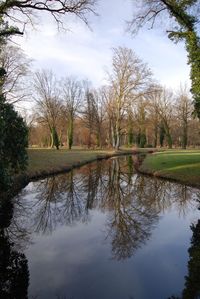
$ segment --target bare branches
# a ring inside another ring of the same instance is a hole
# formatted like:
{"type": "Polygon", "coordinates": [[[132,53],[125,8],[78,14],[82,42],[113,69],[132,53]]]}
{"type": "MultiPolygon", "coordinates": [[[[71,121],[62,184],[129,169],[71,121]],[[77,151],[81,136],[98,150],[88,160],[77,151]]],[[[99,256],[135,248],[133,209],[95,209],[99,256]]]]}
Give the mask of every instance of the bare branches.
{"type": "Polygon", "coordinates": [[[131,21],[128,22],[128,30],[132,32],[133,34],[137,33],[140,28],[148,24],[148,29],[152,29],[157,19],[163,19],[163,23],[168,23],[167,20],[171,19],[173,25],[171,26],[175,32],[178,31],[190,30],[190,31],[194,30],[194,26],[198,23],[199,0],[189,1],[184,0],[180,1],[176,0],[177,1],[165,0],[141,0],[137,4],[134,10],[135,12],[131,21]]]}
{"type": "Polygon", "coordinates": [[[13,104],[23,100],[27,99],[30,94],[30,92],[27,86],[27,78],[30,74],[30,70],[31,60],[27,58],[23,52],[20,48],[11,46],[8,44],[2,47],[0,54],[0,64],[1,68],[5,70],[4,80],[2,88],[2,91],[7,101],[13,104]]]}
{"type": "Polygon", "coordinates": [[[58,119],[59,118],[61,109],[60,92],[58,88],[58,84],[57,80],[52,72],[48,70],[43,70],[41,71],[36,73],[34,79],[33,86],[35,93],[35,94],[34,98],[38,108],[38,113],[40,117],[41,120],[45,122],[48,126],[50,130],[51,130],[56,127],[58,119]]]}
{"type": "Polygon", "coordinates": [[[149,24],[149,29],[153,28],[158,15],[162,14],[167,9],[165,5],[159,0],[141,0],[136,10],[135,9],[136,12],[133,17],[131,21],[127,22],[128,26],[128,30],[133,34],[137,33],[139,29],[143,27],[144,25],[149,24]]]}
{"type": "Polygon", "coordinates": [[[132,50],[124,47],[113,48],[113,70],[109,77],[111,92],[111,98],[109,102],[112,107],[111,127],[113,138],[113,147],[119,149],[122,128],[122,124],[124,117],[129,109],[137,98],[148,89],[151,82],[151,78],[152,74],[148,66],[139,59],[132,50]]]}
{"type": "Polygon", "coordinates": [[[0,6],[0,16],[6,17],[11,20],[15,23],[21,23],[25,24],[28,23],[32,23],[32,19],[34,12],[45,12],[49,13],[53,17],[57,24],[59,28],[63,26],[64,21],[63,17],[67,15],[74,15],[80,19],[86,24],[88,25],[87,15],[90,13],[96,14],[94,7],[95,7],[96,0],[40,0],[42,1],[36,0],[33,1],[29,0],[4,0],[6,1],[1,1],[0,6]]]}
{"type": "Polygon", "coordinates": [[[62,94],[62,99],[66,108],[66,112],[68,116],[74,118],[80,107],[83,97],[83,90],[81,82],[72,77],[65,77],[67,78],[63,78],[61,82],[62,94]]]}

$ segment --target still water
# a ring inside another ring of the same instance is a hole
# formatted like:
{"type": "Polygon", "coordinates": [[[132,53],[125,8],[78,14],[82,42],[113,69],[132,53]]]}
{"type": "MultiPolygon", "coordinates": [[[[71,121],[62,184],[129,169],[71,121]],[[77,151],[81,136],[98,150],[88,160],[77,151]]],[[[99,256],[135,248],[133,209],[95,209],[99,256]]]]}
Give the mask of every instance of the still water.
{"type": "Polygon", "coordinates": [[[139,175],[134,172],[134,157],[128,156],[93,163],[63,175],[53,176],[43,180],[31,183],[12,201],[0,201],[0,298],[7,299],[54,299],[159,299],[178,298],[191,299],[200,298],[200,210],[200,191],[196,189],[166,181],[139,175]]]}

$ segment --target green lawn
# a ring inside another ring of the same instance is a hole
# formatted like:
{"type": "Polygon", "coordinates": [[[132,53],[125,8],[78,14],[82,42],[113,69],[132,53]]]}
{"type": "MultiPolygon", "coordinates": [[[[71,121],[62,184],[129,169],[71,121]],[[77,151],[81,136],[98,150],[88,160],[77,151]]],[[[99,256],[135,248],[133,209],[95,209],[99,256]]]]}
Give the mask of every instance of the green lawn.
{"type": "Polygon", "coordinates": [[[141,171],[146,173],[153,174],[157,176],[174,179],[181,182],[197,186],[200,186],[200,150],[168,150],[163,152],[158,152],[147,156],[143,162],[142,166],[140,168],[141,171]]]}

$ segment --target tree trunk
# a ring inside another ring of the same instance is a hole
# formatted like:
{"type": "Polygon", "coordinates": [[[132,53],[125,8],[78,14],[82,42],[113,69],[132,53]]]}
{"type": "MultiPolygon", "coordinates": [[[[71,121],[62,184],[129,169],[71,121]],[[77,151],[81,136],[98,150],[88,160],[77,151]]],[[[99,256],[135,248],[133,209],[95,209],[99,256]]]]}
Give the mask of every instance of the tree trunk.
{"type": "Polygon", "coordinates": [[[158,134],[158,125],[155,125],[154,130],[154,148],[158,147],[157,146],[158,134]]]}
{"type": "Polygon", "coordinates": [[[132,147],[133,143],[134,136],[132,126],[130,126],[128,130],[128,147],[132,147]]]}
{"type": "Polygon", "coordinates": [[[71,150],[73,143],[73,119],[74,118],[70,117],[68,127],[68,149],[71,150]]]}
{"type": "Polygon", "coordinates": [[[166,137],[169,149],[173,148],[172,147],[172,138],[168,128],[167,129],[166,131],[165,129],[166,133],[166,137]]]}
{"type": "Polygon", "coordinates": [[[119,150],[120,144],[120,134],[119,130],[117,130],[116,135],[116,147],[115,145],[116,150],[119,150]]]}
{"type": "Polygon", "coordinates": [[[165,131],[165,133],[169,149],[173,148],[172,147],[172,138],[170,133],[170,129],[167,122],[165,120],[163,123],[165,131]]]}
{"type": "Polygon", "coordinates": [[[51,129],[50,138],[50,147],[53,148],[54,146],[53,133],[51,129]]]}
{"type": "Polygon", "coordinates": [[[96,136],[97,146],[98,148],[102,148],[102,144],[101,131],[100,127],[98,127],[96,136]]]}
{"type": "Polygon", "coordinates": [[[116,148],[116,134],[115,129],[112,125],[111,129],[112,137],[112,147],[115,148],[116,148]]]}
{"type": "Polygon", "coordinates": [[[53,146],[55,146],[57,150],[59,150],[59,146],[60,144],[59,139],[56,128],[54,126],[52,129],[51,135],[52,133],[52,140],[53,146]]]}
{"type": "Polygon", "coordinates": [[[188,136],[188,128],[187,123],[184,123],[183,127],[182,142],[182,149],[186,149],[187,148],[188,136]]]}

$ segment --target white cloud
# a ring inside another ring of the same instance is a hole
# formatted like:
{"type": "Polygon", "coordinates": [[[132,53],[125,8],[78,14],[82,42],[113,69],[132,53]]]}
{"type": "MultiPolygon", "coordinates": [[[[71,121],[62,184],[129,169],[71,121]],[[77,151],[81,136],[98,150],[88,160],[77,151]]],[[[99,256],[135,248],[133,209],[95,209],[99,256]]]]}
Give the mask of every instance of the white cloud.
{"type": "Polygon", "coordinates": [[[101,17],[91,17],[93,31],[91,31],[83,24],[79,22],[73,23],[69,19],[68,24],[70,30],[65,33],[57,33],[56,26],[50,18],[45,18],[44,24],[40,27],[40,31],[33,32],[26,38],[18,40],[26,53],[35,60],[34,64],[35,68],[50,68],[60,76],[69,75],[75,75],[79,77],[86,77],[96,85],[100,85],[105,77],[105,67],[110,65],[112,54],[111,48],[121,45],[132,48],[143,60],[149,64],[157,80],[167,86],[175,87],[179,85],[180,81],[189,81],[189,70],[187,63],[186,52],[182,44],[175,45],[163,34],[155,30],[151,30],[141,31],[138,36],[134,38],[124,32],[124,20],[130,19],[132,6],[130,0],[109,0],[111,1],[102,0],[99,4],[98,9],[101,17]]]}

